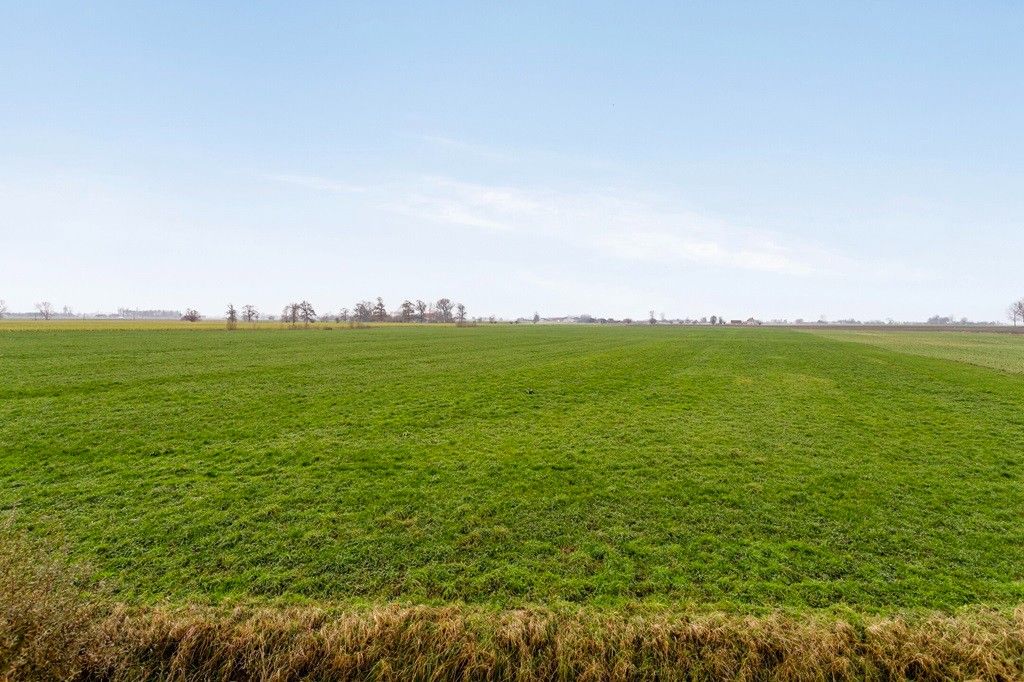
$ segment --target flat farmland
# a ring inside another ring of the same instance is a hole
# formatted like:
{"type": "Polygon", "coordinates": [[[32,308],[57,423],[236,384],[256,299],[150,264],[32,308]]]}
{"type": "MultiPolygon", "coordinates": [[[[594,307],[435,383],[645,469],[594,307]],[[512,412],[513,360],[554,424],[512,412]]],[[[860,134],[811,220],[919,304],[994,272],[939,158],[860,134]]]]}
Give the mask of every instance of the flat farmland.
{"type": "Polygon", "coordinates": [[[500,608],[577,606],[612,610],[631,606],[750,613],[846,608],[870,614],[983,605],[1007,611],[1024,601],[1024,338],[967,336],[996,344],[1005,363],[972,362],[961,348],[952,358],[907,348],[925,335],[895,332],[885,343],[865,343],[854,335],[783,330],[498,325],[463,328],[432,326],[275,330],[52,328],[41,325],[0,330],[0,510],[32,537],[58,543],[132,603],[458,604],[500,608]]]}

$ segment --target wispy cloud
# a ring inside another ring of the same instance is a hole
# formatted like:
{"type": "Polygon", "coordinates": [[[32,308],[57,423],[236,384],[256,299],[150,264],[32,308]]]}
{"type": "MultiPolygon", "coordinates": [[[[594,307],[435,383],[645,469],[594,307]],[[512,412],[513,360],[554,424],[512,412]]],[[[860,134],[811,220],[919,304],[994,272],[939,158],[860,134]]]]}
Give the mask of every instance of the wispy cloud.
{"type": "Polygon", "coordinates": [[[428,177],[419,179],[393,197],[392,210],[421,220],[493,230],[525,232],[559,238],[614,258],[637,262],[692,263],[800,275],[810,274],[818,269],[820,250],[781,245],[776,238],[733,227],[719,220],[674,206],[663,198],[612,191],[577,193],[531,189],[457,181],[449,178],[428,177]]]}
{"type": "Polygon", "coordinates": [[[801,276],[825,272],[837,273],[855,271],[861,267],[846,256],[775,234],[738,227],[718,218],[682,207],[668,197],[613,189],[579,192],[469,182],[446,177],[423,176],[375,186],[362,186],[305,175],[273,175],[281,182],[342,194],[358,194],[379,209],[424,222],[498,232],[516,232],[560,241],[610,258],[639,263],[690,264],[801,276]]]}
{"type": "Polygon", "coordinates": [[[759,248],[752,248],[739,245],[730,246],[714,241],[665,232],[652,232],[639,231],[628,234],[608,234],[599,239],[600,246],[610,253],[639,261],[659,263],[704,263],[735,268],[801,275],[811,274],[815,271],[814,267],[784,247],[764,245],[759,248]]]}
{"type": "Polygon", "coordinates": [[[391,209],[402,214],[428,221],[503,231],[534,228],[545,207],[537,198],[511,187],[483,185],[436,177],[420,178],[403,191],[399,191],[390,205],[391,209]]]}

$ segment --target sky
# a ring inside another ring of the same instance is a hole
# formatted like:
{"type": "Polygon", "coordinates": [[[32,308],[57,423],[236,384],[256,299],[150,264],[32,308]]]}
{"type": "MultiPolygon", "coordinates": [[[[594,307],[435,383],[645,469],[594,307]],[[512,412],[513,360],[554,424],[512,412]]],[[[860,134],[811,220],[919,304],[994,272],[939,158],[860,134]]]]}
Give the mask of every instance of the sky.
{"type": "Polygon", "coordinates": [[[105,3],[0,3],[0,297],[14,311],[44,300],[82,312],[135,308],[197,308],[207,316],[221,315],[229,302],[277,313],[286,302],[306,298],[322,313],[380,296],[393,309],[405,298],[462,300],[471,316],[565,315],[690,317],[920,320],[936,314],[998,321],[1024,288],[1024,4],[1018,2],[390,3],[105,3]]]}

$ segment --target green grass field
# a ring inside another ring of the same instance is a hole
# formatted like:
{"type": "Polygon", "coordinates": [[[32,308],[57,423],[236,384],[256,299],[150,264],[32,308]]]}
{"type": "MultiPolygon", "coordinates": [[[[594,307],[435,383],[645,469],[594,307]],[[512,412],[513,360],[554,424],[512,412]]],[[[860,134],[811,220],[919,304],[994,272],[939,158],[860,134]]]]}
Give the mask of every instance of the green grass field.
{"type": "Polygon", "coordinates": [[[220,331],[176,328],[75,330],[38,324],[0,329],[0,510],[33,535],[60,543],[107,578],[125,600],[187,602],[463,603],[498,607],[571,604],[618,608],[630,605],[739,611],[848,607],[865,612],[985,605],[1008,610],[1024,601],[1024,337],[906,333],[864,336],[782,330],[512,326],[220,331]]]}
{"type": "Polygon", "coordinates": [[[900,353],[950,360],[1017,373],[1024,374],[1024,336],[1003,333],[949,332],[932,332],[848,331],[814,330],[823,337],[839,341],[864,343],[900,353]]]}

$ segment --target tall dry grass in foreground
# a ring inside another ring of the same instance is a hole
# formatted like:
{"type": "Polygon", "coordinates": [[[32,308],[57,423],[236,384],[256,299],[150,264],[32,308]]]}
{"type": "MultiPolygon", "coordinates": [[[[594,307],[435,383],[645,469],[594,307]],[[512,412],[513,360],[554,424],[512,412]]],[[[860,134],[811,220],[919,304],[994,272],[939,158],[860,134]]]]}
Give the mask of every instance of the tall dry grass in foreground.
{"type": "Polygon", "coordinates": [[[328,680],[361,679],[390,680],[667,680],[1024,679],[1024,609],[1012,617],[985,612],[914,619],[876,618],[857,625],[823,618],[653,615],[629,616],[583,610],[571,612],[532,610],[498,612],[462,607],[384,607],[351,612],[303,608],[222,611],[210,608],[133,608],[115,603],[59,562],[41,561],[35,548],[15,533],[0,529],[0,680],[328,680]]]}

